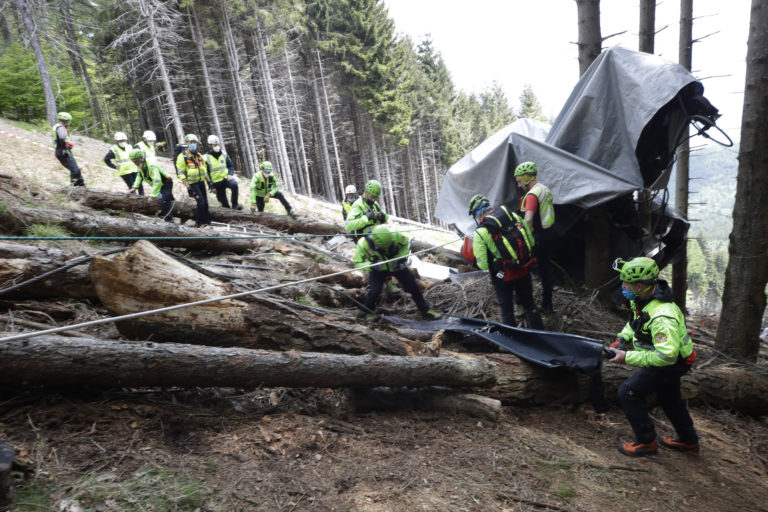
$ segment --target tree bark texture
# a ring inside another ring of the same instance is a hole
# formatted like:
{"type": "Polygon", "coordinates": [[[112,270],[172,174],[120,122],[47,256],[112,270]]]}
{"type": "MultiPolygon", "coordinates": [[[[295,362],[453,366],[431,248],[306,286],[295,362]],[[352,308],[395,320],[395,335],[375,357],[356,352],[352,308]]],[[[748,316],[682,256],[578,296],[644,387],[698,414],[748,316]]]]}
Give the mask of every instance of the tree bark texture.
{"type": "Polygon", "coordinates": [[[422,410],[450,413],[463,413],[468,415],[496,421],[502,412],[502,403],[498,400],[476,394],[458,393],[454,389],[433,387],[423,388],[378,388],[359,388],[351,390],[350,397],[355,412],[361,413],[375,411],[422,410]]]}
{"type": "Polygon", "coordinates": [[[729,257],[725,275],[722,312],[717,334],[717,349],[735,357],[756,361],[760,342],[758,337],[766,308],[765,286],[768,281],[768,177],[768,81],[768,14],[768,4],[760,0],[753,0],[752,5],[747,57],[747,68],[736,193],[733,212],[733,226],[729,243],[729,257]]]}
{"type": "Polygon", "coordinates": [[[38,247],[4,242],[0,242],[0,298],[41,298],[64,297],[92,299],[97,297],[88,274],[87,265],[77,266],[55,274],[26,286],[5,293],[1,290],[63,266],[78,256],[59,249],[44,247],[38,247]]]}
{"type": "Polygon", "coordinates": [[[654,52],[655,28],[655,20],[656,0],[640,0],[639,29],[639,42],[638,51],[653,54],[654,52]]]}
{"type": "MultiPolygon", "coordinates": [[[[306,307],[292,301],[286,302],[277,297],[253,294],[249,301],[229,299],[118,322],[117,327],[124,336],[135,339],[281,350],[296,350],[360,354],[373,353],[408,355],[414,353],[407,340],[356,324],[352,318],[306,307]]],[[[128,250],[113,257],[95,257],[91,264],[90,274],[99,297],[105,306],[119,315],[128,314],[234,294],[238,291],[229,285],[208,277],[169,257],[146,241],[140,241],[128,250]]]]}
{"type": "Polygon", "coordinates": [[[584,74],[595,59],[600,55],[602,42],[600,23],[600,4],[599,0],[576,0],[577,6],[578,28],[578,51],[579,73],[581,77],[584,74]]]}
{"type": "Polygon", "coordinates": [[[15,453],[11,445],[5,441],[0,441],[0,511],[6,511],[11,504],[13,499],[13,480],[11,476],[11,471],[15,453]]]}
{"type": "MultiPolygon", "coordinates": [[[[119,218],[102,215],[94,215],[64,210],[21,207],[16,207],[11,210],[0,211],[0,222],[9,232],[20,233],[30,224],[56,224],[77,236],[134,237],[139,239],[147,237],[212,237],[210,238],[199,238],[156,240],[157,244],[166,247],[175,247],[202,250],[242,253],[257,247],[252,241],[247,239],[215,239],[211,231],[181,226],[160,221],[119,218]]],[[[146,199],[138,199],[146,203],[146,199]]]]}
{"type": "Polygon", "coordinates": [[[459,359],[448,357],[407,357],[372,355],[357,356],[300,352],[272,352],[239,348],[206,347],[182,344],[161,344],[149,342],[132,343],[88,338],[66,338],[55,336],[41,336],[36,338],[0,344],[0,383],[7,385],[79,385],[120,387],[147,386],[180,386],[185,387],[214,386],[250,389],[260,387],[286,387],[359,388],[382,386],[422,386],[487,387],[495,384],[496,376],[494,365],[477,359],[459,359]]]}

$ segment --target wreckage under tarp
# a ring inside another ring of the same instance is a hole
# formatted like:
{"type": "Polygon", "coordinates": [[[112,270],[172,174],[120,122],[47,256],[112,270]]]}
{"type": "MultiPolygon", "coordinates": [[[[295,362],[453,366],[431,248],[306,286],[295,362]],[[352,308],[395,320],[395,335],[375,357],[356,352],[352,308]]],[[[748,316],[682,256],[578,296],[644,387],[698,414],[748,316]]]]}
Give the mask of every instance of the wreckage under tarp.
{"type": "Polygon", "coordinates": [[[492,204],[517,204],[521,194],[514,181],[513,171],[520,162],[534,161],[538,168],[538,179],[552,190],[556,212],[556,241],[554,258],[573,278],[584,278],[585,239],[594,228],[588,224],[599,216],[607,230],[597,230],[610,236],[611,257],[630,257],[643,253],[654,257],[662,266],[673,262],[685,243],[688,224],[666,204],[666,187],[675,157],[675,149],[687,135],[686,127],[693,116],[702,116],[715,121],[718,112],[702,95],[703,87],[688,70],[679,65],[656,56],[616,47],[603,52],[581,78],[552,126],[529,119],[518,120],[496,133],[451,167],[446,175],[434,215],[464,233],[471,233],[476,226],[468,213],[467,203],[474,194],[485,194],[492,204]],[[651,212],[651,232],[641,227],[636,192],[646,190],[654,197],[651,212]]]}

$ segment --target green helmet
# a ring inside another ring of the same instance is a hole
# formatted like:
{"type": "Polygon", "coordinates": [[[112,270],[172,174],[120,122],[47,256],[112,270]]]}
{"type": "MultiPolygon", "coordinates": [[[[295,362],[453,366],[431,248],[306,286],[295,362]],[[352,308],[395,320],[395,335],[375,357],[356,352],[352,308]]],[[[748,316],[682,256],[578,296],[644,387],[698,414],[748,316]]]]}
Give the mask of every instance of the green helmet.
{"type": "Polygon", "coordinates": [[[653,259],[644,257],[637,257],[627,261],[617,258],[613,263],[612,268],[619,272],[620,281],[629,283],[642,282],[654,282],[658,278],[659,272],[659,268],[657,264],[653,259]]]}
{"type": "Polygon", "coordinates": [[[485,209],[490,208],[490,204],[487,198],[483,195],[477,194],[472,197],[469,202],[469,215],[473,217],[478,217],[485,209]]]}
{"type": "Polygon", "coordinates": [[[72,115],[67,112],[59,112],[57,118],[58,116],[58,120],[63,121],[71,121],[72,119],[72,115]]]}
{"type": "Polygon", "coordinates": [[[380,249],[384,249],[389,247],[395,242],[395,237],[393,233],[391,233],[387,227],[383,225],[377,225],[372,229],[370,233],[370,237],[373,241],[376,248],[380,249]]]}
{"type": "Polygon", "coordinates": [[[187,134],[184,139],[186,143],[187,142],[199,142],[199,141],[198,137],[194,134],[187,134]]]}
{"type": "Polygon", "coordinates": [[[365,191],[374,197],[377,198],[380,196],[382,188],[381,184],[375,180],[371,180],[366,183],[365,187],[365,191]]]}
{"type": "Polygon", "coordinates": [[[266,170],[264,171],[269,171],[273,170],[273,166],[271,162],[266,160],[261,163],[261,169],[266,170]]]}
{"type": "Polygon", "coordinates": [[[134,148],[129,154],[129,158],[132,160],[139,160],[137,159],[144,160],[145,158],[145,154],[143,150],[139,148],[134,148]]]}
{"type": "Polygon", "coordinates": [[[524,162],[520,164],[516,167],[514,172],[514,176],[520,176],[528,174],[531,175],[537,175],[537,168],[535,163],[528,161],[530,162],[524,162]]]}

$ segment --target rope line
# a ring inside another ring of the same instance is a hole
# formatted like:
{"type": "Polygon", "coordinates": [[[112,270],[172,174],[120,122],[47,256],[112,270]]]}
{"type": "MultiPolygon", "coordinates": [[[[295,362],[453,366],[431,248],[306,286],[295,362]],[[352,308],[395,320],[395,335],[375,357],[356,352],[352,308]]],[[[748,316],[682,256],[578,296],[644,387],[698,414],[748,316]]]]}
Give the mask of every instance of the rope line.
{"type": "MultiPolygon", "coordinates": [[[[176,305],[152,310],[85,322],[77,324],[28,333],[24,333],[7,337],[0,338],[0,342],[6,342],[31,338],[75,329],[125,320],[197,306],[246,296],[270,291],[289,286],[311,282],[348,273],[359,270],[367,269],[405,258],[403,257],[396,257],[388,260],[382,261],[359,267],[291,282],[267,287],[255,290],[251,290],[214,298],[176,305]]],[[[434,250],[462,239],[458,238],[445,243],[427,248],[412,254],[416,255],[434,250]]]]}

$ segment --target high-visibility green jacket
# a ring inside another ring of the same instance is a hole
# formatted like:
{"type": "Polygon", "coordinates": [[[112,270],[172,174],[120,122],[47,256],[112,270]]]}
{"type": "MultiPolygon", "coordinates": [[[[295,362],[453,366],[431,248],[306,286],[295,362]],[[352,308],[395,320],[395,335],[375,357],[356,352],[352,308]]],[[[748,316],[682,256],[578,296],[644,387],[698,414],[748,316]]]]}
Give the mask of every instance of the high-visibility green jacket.
{"type": "Polygon", "coordinates": [[[405,268],[406,262],[405,258],[407,257],[410,249],[410,239],[400,233],[392,233],[393,243],[387,248],[375,248],[370,234],[363,236],[358,240],[355,253],[353,260],[355,268],[398,257],[404,258],[366,269],[363,271],[378,270],[376,271],[394,272],[401,268],[405,268]]]}
{"type": "Polygon", "coordinates": [[[530,195],[536,196],[538,202],[538,206],[534,220],[534,231],[551,228],[555,221],[555,213],[553,203],[553,196],[550,190],[538,181],[525,195],[521,201],[521,212],[525,204],[526,198],[530,195]]]}
{"type": "Polygon", "coordinates": [[[122,148],[116,144],[109,148],[114,158],[110,159],[117,170],[120,176],[137,172],[137,167],[131,160],[129,156],[133,148],[130,144],[126,144],[126,148],[122,148]]]}
{"type": "Polygon", "coordinates": [[[180,179],[191,184],[208,180],[209,178],[206,164],[202,156],[199,152],[191,153],[187,148],[180,153],[176,159],[176,168],[180,179]]]}
{"type": "Polygon", "coordinates": [[[209,174],[213,183],[216,183],[224,179],[229,175],[234,175],[234,164],[228,156],[226,152],[221,151],[217,157],[210,151],[204,155],[209,174]]]}
{"type": "Polygon", "coordinates": [[[343,219],[346,220],[348,216],[350,210],[353,204],[357,199],[357,197],[353,198],[354,199],[349,199],[345,197],[342,202],[342,211],[343,219]]]}
{"type": "Polygon", "coordinates": [[[387,223],[388,217],[377,201],[370,202],[361,195],[351,206],[346,218],[346,222],[345,226],[347,230],[357,234],[368,232],[377,225],[387,223]],[[365,214],[372,209],[375,215],[373,219],[369,219],[365,214]],[[384,221],[378,220],[378,212],[384,213],[384,221]]]}
{"type": "MultiPolygon", "coordinates": [[[[475,231],[473,241],[473,252],[477,266],[481,270],[493,270],[494,263],[500,264],[502,257],[494,239],[494,235],[484,226],[480,226],[475,231]]],[[[500,206],[486,215],[486,218],[494,219],[500,224],[500,215],[506,215],[511,220],[521,225],[523,238],[529,253],[533,249],[535,242],[532,234],[522,218],[504,206],[500,206]]],[[[504,282],[522,277],[528,274],[528,269],[524,267],[519,269],[505,268],[504,282]]],[[[501,243],[505,243],[516,264],[523,264],[527,262],[515,261],[518,256],[517,250],[506,240],[502,239],[501,243]]]]}
{"type": "Polygon", "coordinates": [[[136,144],[136,147],[140,149],[144,152],[146,160],[149,162],[154,163],[156,162],[156,150],[155,146],[148,144],[142,140],[136,144]]]}
{"type": "Polygon", "coordinates": [[[255,204],[257,197],[264,197],[268,194],[272,196],[279,191],[279,181],[275,173],[265,174],[263,170],[259,170],[252,177],[250,185],[250,200],[252,204],[255,204]]]}
{"type": "Polygon", "coordinates": [[[132,188],[136,189],[140,188],[142,182],[146,182],[151,185],[152,189],[150,193],[150,197],[157,197],[160,193],[163,184],[172,179],[164,169],[155,163],[151,163],[145,160],[145,166],[137,168],[137,175],[132,188]]]}
{"type": "Polygon", "coordinates": [[[627,343],[632,342],[635,350],[626,352],[625,360],[627,365],[661,367],[673,365],[677,362],[679,357],[686,358],[693,352],[693,344],[687,331],[683,314],[679,307],[672,300],[672,292],[666,282],[660,279],[657,283],[657,290],[649,301],[640,308],[636,301],[630,301],[631,313],[631,320],[625,326],[618,336],[627,343]]]}

